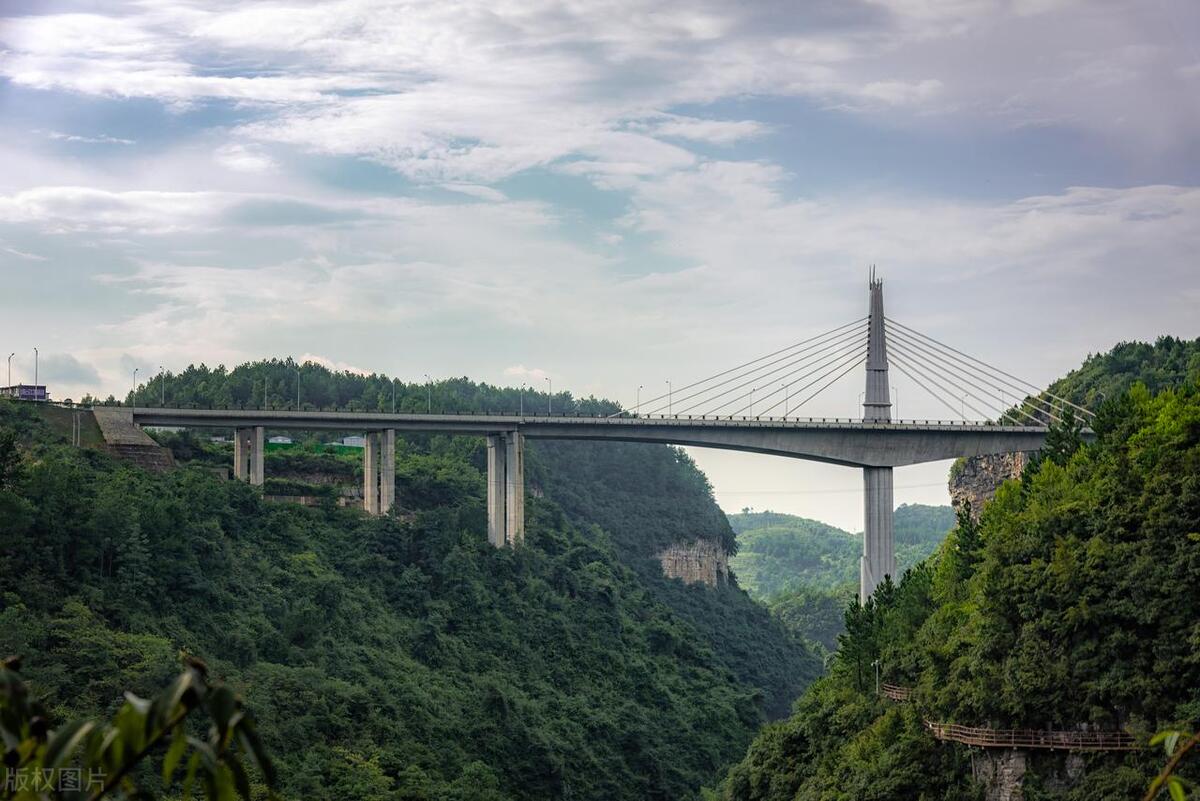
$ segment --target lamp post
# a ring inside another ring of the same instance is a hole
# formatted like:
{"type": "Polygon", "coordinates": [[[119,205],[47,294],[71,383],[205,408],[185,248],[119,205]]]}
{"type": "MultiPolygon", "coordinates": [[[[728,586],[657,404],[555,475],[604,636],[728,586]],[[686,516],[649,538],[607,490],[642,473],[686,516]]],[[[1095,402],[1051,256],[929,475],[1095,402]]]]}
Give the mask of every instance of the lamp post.
{"type": "Polygon", "coordinates": [[[552,415],[552,398],[553,394],[552,383],[551,377],[547,376],[543,378],[548,384],[548,394],[547,403],[548,415],[552,415]]]}
{"type": "Polygon", "coordinates": [[[432,380],[429,374],[424,374],[427,380],[427,413],[432,414],[432,380]]]}
{"type": "Polygon", "coordinates": [[[879,674],[880,666],[880,660],[876,659],[872,663],[875,669],[875,690],[877,696],[880,691],[880,678],[879,674]]]}
{"type": "Polygon", "coordinates": [[[393,415],[396,413],[396,378],[391,379],[392,399],[391,411],[393,415]]]}
{"type": "Polygon", "coordinates": [[[898,403],[899,393],[898,388],[894,385],[892,385],[891,388],[894,395],[893,408],[895,415],[896,420],[899,420],[898,407],[898,403]]]}
{"type": "Polygon", "coordinates": [[[965,399],[967,396],[965,393],[960,399],[961,413],[964,423],[966,422],[965,409],[965,399]]]}
{"type": "Polygon", "coordinates": [[[160,407],[165,407],[165,372],[164,367],[160,364],[160,407]]]}
{"type": "Polygon", "coordinates": [[[673,398],[672,394],[673,390],[671,381],[669,380],[664,381],[668,386],[668,416],[673,416],[673,398]]]}
{"type": "Polygon", "coordinates": [[[524,391],[527,383],[523,382],[520,387],[519,394],[519,416],[523,416],[523,399],[524,391]]]}
{"type": "Polygon", "coordinates": [[[748,416],[753,418],[753,394],[756,388],[751,387],[749,393],[749,399],[748,416]]]}
{"type": "Polygon", "coordinates": [[[640,416],[640,393],[643,388],[643,385],[638,385],[636,399],[637,397],[635,408],[635,416],[640,416]]]}
{"type": "Polygon", "coordinates": [[[785,389],[785,400],[784,419],[786,420],[788,416],[789,410],[789,403],[790,389],[788,384],[784,383],[780,385],[785,389]]]}
{"type": "Polygon", "coordinates": [[[39,355],[38,348],[34,347],[35,359],[35,377],[34,384],[35,388],[34,392],[36,397],[36,388],[38,384],[38,371],[39,355]]]}
{"type": "Polygon", "coordinates": [[[11,362],[13,357],[15,356],[15,351],[8,356],[7,365],[8,363],[8,376],[7,385],[11,387],[12,386],[11,377],[11,362]]]}
{"type": "Polygon", "coordinates": [[[140,368],[135,367],[133,373],[133,408],[136,409],[137,376],[140,368]]]}

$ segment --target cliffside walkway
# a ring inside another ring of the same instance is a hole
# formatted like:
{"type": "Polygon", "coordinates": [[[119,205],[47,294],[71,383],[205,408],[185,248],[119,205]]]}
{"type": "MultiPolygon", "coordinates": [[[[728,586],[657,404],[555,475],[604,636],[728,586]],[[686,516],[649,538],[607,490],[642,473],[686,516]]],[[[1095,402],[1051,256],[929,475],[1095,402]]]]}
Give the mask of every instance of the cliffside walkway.
{"type": "MultiPolygon", "coordinates": [[[[985,727],[975,727],[925,720],[924,725],[936,739],[987,748],[1039,749],[1078,752],[1111,751],[1128,751],[1139,750],[1142,746],[1134,736],[1122,731],[1043,730],[1023,729],[996,729],[985,727]]],[[[881,694],[894,701],[903,702],[910,700],[913,692],[911,688],[883,683],[880,687],[881,694]]]]}
{"type": "Polygon", "coordinates": [[[1129,751],[1142,748],[1133,736],[1124,732],[1096,731],[1073,731],[1013,729],[995,729],[980,727],[970,727],[954,724],[925,721],[926,726],[937,740],[957,742],[987,748],[1010,748],[1079,751],[1129,751]]]}

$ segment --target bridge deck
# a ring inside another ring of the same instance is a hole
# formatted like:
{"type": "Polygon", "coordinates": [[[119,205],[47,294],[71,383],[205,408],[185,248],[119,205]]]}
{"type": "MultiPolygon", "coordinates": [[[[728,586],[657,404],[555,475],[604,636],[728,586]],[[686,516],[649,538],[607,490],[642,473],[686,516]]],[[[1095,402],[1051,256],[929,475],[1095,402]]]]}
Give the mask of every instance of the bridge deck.
{"type": "Polygon", "coordinates": [[[129,408],[133,422],[143,425],[230,428],[256,426],[278,429],[359,431],[394,429],[399,431],[482,435],[518,431],[528,438],[627,441],[728,449],[812,460],[852,467],[891,467],[986,454],[1039,450],[1044,443],[1047,428],[944,421],[869,421],[845,418],[646,417],[616,416],[385,413],[302,410],[151,408],[129,408]]]}

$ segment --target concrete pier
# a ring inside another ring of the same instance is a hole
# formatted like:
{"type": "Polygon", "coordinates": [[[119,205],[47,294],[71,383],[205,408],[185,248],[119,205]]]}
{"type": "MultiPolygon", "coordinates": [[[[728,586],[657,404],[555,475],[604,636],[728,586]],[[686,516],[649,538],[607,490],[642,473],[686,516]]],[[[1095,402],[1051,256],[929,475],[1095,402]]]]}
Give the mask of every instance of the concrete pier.
{"type": "Polygon", "coordinates": [[[889,467],[863,469],[864,487],[864,531],[863,554],[860,561],[860,602],[865,603],[888,574],[896,578],[896,567],[894,543],[894,518],[893,469],[889,467]]]}
{"type": "Polygon", "coordinates": [[[255,486],[263,486],[265,479],[264,456],[264,426],[254,426],[252,427],[240,427],[235,430],[234,447],[234,475],[237,480],[246,481],[255,486]]]}
{"type": "Polygon", "coordinates": [[[369,432],[364,436],[363,471],[363,504],[365,512],[375,515],[387,514],[393,508],[395,501],[395,429],[386,429],[381,431],[369,432]]]}
{"type": "Polygon", "coordinates": [[[524,436],[516,430],[487,435],[487,488],[488,540],[495,548],[507,545],[514,547],[521,545],[524,539],[524,497],[525,493],[523,463],[524,436]]]}

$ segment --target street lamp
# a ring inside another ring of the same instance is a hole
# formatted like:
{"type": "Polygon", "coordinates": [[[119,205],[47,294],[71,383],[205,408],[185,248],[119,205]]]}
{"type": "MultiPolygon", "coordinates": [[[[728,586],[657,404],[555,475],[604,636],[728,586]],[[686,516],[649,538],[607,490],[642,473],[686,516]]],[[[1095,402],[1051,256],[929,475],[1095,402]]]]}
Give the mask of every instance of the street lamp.
{"type": "Polygon", "coordinates": [[[640,393],[643,388],[643,385],[638,385],[637,392],[637,399],[635,407],[635,416],[640,416],[640,393]]]}
{"type": "Polygon", "coordinates": [[[751,387],[749,393],[749,405],[748,409],[749,413],[749,417],[753,417],[753,394],[756,388],[751,387]]]}
{"type": "Polygon", "coordinates": [[[527,383],[523,382],[520,387],[519,394],[519,415],[523,417],[523,399],[524,391],[527,383]]]}
{"type": "Polygon", "coordinates": [[[872,663],[875,668],[875,690],[877,696],[880,691],[880,678],[879,674],[880,666],[880,660],[876,659],[872,663]]]}
{"type": "Polygon", "coordinates": [[[789,403],[790,389],[788,384],[784,383],[780,385],[785,391],[785,400],[784,419],[786,420],[788,416],[789,412],[789,403]]]}
{"type": "Polygon", "coordinates": [[[165,372],[164,367],[160,364],[160,407],[165,408],[165,372]]]}
{"type": "Polygon", "coordinates": [[[11,387],[12,386],[11,377],[11,363],[12,359],[15,355],[15,351],[8,356],[7,365],[8,363],[8,380],[7,385],[11,387]]]}
{"type": "Polygon", "coordinates": [[[133,373],[133,406],[136,410],[137,375],[140,368],[135,367],[133,373]]]}
{"type": "Polygon", "coordinates": [[[961,412],[964,423],[966,422],[965,409],[965,400],[968,394],[963,394],[960,400],[961,408],[961,412]]]}
{"type": "Polygon", "coordinates": [[[391,411],[393,415],[396,413],[396,378],[391,379],[392,398],[392,402],[391,411]]]}
{"type": "Polygon", "coordinates": [[[34,392],[36,397],[36,388],[38,385],[38,363],[39,357],[38,348],[34,347],[35,359],[35,377],[34,384],[35,388],[34,392]]]}
{"type": "Polygon", "coordinates": [[[543,378],[548,384],[548,397],[547,401],[548,415],[552,414],[552,399],[553,391],[552,386],[552,382],[551,377],[547,376],[543,378]]]}
{"type": "Polygon", "coordinates": [[[895,385],[891,385],[892,392],[894,393],[893,410],[895,413],[895,418],[899,421],[898,407],[898,403],[899,393],[898,389],[895,385]]]}
{"type": "Polygon", "coordinates": [[[669,380],[664,381],[668,386],[668,416],[673,416],[673,403],[672,394],[673,390],[671,381],[669,380]]]}
{"type": "Polygon", "coordinates": [[[427,413],[432,414],[432,379],[429,374],[424,374],[427,380],[427,413]]]}

